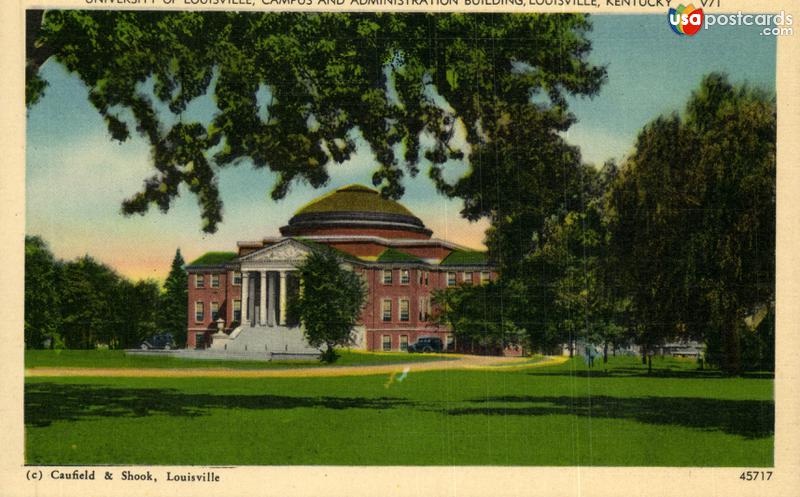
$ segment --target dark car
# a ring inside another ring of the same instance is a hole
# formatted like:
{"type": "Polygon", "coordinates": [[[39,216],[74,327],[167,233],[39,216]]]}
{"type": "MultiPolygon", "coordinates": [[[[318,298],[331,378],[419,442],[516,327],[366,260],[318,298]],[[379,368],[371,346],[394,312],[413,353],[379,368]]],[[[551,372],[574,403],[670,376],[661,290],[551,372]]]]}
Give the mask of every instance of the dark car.
{"type": "Polygon", "coordinates": [[[408,352],[443,352],[444,347],[442,339],[437,337],[419,337],[415,343],[408,346],[408,352]]]}
{"type": "Polygon", "coordinates": [[[176,348],[176,343],[172,334],[170,333],[163,333],[154,335],[146,339],[139,347],[143,350],[168,350],[176,348]]]}

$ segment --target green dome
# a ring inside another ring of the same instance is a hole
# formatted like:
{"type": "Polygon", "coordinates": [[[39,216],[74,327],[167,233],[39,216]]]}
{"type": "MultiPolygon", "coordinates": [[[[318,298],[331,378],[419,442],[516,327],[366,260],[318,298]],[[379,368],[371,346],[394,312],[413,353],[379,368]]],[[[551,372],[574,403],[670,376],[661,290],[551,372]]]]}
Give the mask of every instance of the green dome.
{"type": "Polygon", "coordinates": [[[383,198],[378,191],[359,184],[354,184],[337,189],[310,202],[296,212],[295,216],[303,214],[337,212],[365,212],[394,214],[415,217],[408,209],[396,201],[383,198]]]}
{"type": "Polygon", "coordinates": [[[425,227],[421,220],[399,202],[383,198],[378,191],[362,185],[354,184],[337,189],[310,202],[298,210],[285,226],[280,229],[283,236],[304,236],[334,234],[342,234],[343,230],[352,235],[371,235],[388,236],[396,238],[417,237],[431,237],[431,231],[425,227]]]}

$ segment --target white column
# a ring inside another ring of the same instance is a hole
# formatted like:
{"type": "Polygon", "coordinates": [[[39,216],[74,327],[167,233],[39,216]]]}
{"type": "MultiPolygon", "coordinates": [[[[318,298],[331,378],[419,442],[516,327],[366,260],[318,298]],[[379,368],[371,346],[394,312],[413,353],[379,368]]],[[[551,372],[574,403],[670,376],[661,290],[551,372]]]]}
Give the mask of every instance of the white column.
{"type": "Polygon", "coordinates": [[[242,324],[249,323],[250,316],[249,315],[249,293],[248,295],[249,287],[249,278],[248,273],[243,271],[242,274],[241,292],[242,292],[241,298],[242,316],[242,324]]]}
{"type": "Polygon", "coordinates": [[[250,277],[250,304],[251,308],[250,312],[251,320],[251,325],[257,324],[258,317],[256,314],[256,304],[255,295],[256,289],[257,277],[250,277]]]}
{"type": "Polygon", "coordinates": [[[259,323],[264,327],[267,323],[267,311],[266,298],[267,292],[266,275],[266,270],[262,270],[260,273],[260,310],[259,323]]]}
{"type": "Polygon", "coordinates": [[[287,295],[286,288],[286,271],[282,270],[280,271],[279,304],[279,325],[286,325],[286,299],[287,295]]]}
{"type": "Polygon", "coordinates": [[[275,326],[275,308],[274,304],[275,300],[274,298],[275,294],[275,275],[273,272],[269,272],[267,276],[268,282],[268,302],[267,309],[268,311],[267,322],[269,326],[275,326]]]}

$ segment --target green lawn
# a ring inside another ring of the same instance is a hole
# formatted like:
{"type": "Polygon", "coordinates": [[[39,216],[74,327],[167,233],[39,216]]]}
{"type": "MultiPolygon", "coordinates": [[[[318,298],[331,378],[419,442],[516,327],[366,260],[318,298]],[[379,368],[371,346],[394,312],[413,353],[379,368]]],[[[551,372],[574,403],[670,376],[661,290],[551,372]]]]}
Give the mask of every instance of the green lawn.
{"type": "MultiPolygon", "coordinates": [[[[243,369],[264,369],[321,366],[327,365],[315,360],[255,361],[233,360],[229,361],[181,358],[167,355],[126,354],[120,350],[25,350],[25,367],[30,368],[47,367],[108,368],[216,368],[243,369]]],[[[442,356],[404,353],[370,353],[341,350],[339,359],[334,365],[339,366],[368,365],[426,361],[448,359],[442,356]]]]}
{"type": "Polygon", "coordinates": [[[186,378],[30,378],[26,380],[26,456],[28,464],[149,464],[268,465],[293,464],[370,465],[515,465],[772,466],[773,456],[773,380],[765,375],[726,379],[713,372],[695,372],[693,362],[654,359],[655,374],[649,376],[635,358],[614,358],[606,374],[599,365],[589,372],[579,359],[558,366],[509,371],[470,370],[410,373],[401,381],[388,382],[388,375],[349,377],[236,379],[186,378]]]}

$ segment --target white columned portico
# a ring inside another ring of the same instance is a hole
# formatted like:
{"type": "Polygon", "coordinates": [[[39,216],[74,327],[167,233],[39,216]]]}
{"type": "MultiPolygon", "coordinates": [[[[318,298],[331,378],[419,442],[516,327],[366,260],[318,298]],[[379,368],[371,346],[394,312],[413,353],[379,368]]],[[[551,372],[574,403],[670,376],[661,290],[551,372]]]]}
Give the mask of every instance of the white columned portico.
{"type": "Polygon", "coordinates": [[[242,274],[242,285],[241,289],[242,293],[241,299],[242,315],[243,313],[242,323],[249,323],[250,319],[249,302],[249,278],[248,273],[243,271],[242,274]]]}
{"type": "Polygon", "coordinates": [[[267,307],[266,303],[267,299],[267,285],[266,281],[267,277],[267,270],[260,270],[260,310],[259,323],[263,326],[267,325],[267,307]]]}
{"type": "Polygon", "coordinates": [[[286,302],[287,298],[286,285],[286,275],[287,271],[281,270],[279,273],[280,277],[279,298],[279,325],[286,325],[286,302]]]}
{"type": "MultiPolygon", "coordinates": [[[[288,321],[287,311],[288,307],[290,273],[296,270],[297,265],[301,263],[310,252],[310,248],[293,239],[287,239],[240,257],[240,266],[243,277],[242,299],[245,307],[243,315],[248,326],[286,326],[288,321]]],[[[297,291],[293,286],[292,292],[297,291]]]]}

